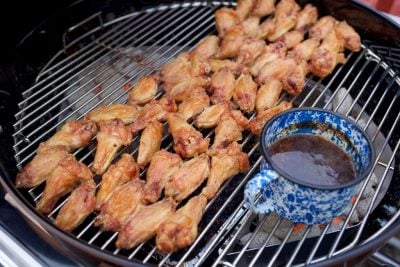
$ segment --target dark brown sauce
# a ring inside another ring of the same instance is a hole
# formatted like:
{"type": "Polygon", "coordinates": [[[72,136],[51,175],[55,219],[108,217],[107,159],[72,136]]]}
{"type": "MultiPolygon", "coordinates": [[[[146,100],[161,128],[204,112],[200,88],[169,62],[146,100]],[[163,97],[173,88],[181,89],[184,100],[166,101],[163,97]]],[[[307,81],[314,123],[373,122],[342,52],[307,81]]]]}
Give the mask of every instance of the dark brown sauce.
{"type": "Polygon", "coordinates": [[[335,144],[321,137],[312,135],[294,135],[285,137],[273,143],[268,149],[268,154],[273,162],[277,166],[286,173],[297,180],[305,182],[309,184],[318,185],[341,185],[349,182],[356,178],[354,164],[349,155],[335,144]]]}

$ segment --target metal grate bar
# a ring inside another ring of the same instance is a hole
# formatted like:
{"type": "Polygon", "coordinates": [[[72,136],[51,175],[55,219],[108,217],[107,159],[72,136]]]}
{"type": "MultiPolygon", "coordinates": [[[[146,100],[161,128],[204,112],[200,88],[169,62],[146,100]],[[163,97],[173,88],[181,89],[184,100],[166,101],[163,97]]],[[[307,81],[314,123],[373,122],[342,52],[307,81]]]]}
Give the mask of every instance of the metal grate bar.
{"type": "Polygon", "coordinates": [[[304,234],[301,239],[296,246],[296,247],[294,251],[289,259],[287,264],[288,266],[292,266],[295,259],[300,250],[304,243],[306,239],[312,228],[312,226],[308,226],[304,234]]]}

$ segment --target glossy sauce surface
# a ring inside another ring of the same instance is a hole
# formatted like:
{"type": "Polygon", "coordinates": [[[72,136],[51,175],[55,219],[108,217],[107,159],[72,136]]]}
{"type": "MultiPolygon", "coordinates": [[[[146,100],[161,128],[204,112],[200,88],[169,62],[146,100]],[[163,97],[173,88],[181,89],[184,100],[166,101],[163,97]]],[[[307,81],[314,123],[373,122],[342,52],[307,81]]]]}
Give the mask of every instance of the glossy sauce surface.
{"type": "Polygon", "coordinates": [[[268,149],[268,153],[273,163],[286,173],[297,180],[316,185],[338,185],[346,183],[356,178],[355,170],[353,162],[347,153],[335,144],[321,137],[312,135],[294,135],[285,137],[275,142],[268,149]]]}

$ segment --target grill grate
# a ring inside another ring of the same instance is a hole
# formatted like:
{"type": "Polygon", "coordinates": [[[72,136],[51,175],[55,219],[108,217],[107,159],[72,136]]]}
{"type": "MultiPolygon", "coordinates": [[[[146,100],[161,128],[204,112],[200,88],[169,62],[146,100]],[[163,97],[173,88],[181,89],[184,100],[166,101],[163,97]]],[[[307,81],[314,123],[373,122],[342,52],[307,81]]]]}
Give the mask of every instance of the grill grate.
{"type": "MultiPolygon", "coordinates": [[[[373,172],[363,184],[361,189],[342,225],[338,227],[331,223],[323,226],[318,237],[309,237],[313,227],[307,227],[295,243],[289,241],[295,230],[295,224],[291,224],[279,244],[268,244],[285,221],[280,217],[274,224],[273,215],[261,217],[247,242],[238,247],[238,241],[245,228],[254,220],[255,214],[243,207],[243,187],[257,170],[261,159],[257,137],[247,133],[242,143],[244,151],[250,155],[251,168],[245,175],[237,175],[224,184],[217,196],[208,203],[200,228],[199,236],[190,248],[173,254],[162,255],[155,249],[153,240],[145,243],[130,251],[119,251],[114,245],[117,234],[104,232],[93,226],[95,215],[90,216],[73,234],[87,244],[121,257],[161,266],[166,264],[209,265],[246,265],[253,266],[268,263],[268,266],[280,265],[284,254],[286,264],[307,264],[321,261],[340,254],[369,239],[363,239],[362,234],[371,213],[386,192],[394,172],[395,158],[399,151],[400,113],[399,87],[400,81],[389,65],[365,45],[362,52],[348,55],[348,63],[337,68],[334,74],[324,80],[308,77],[304,93],[291,99],[284,95],[281,100],[287,99],[297,106],[311,106],[328,108],[352,117],[366,130],[373,141],[377,154],[373,172]],[[365,214],[356,225],[351,225],[351,218],[356,213],[368,183],[379,172],[375,193],[366,205],[365,214]],[[262,228],[271,223],[270,230],[261,247],[250,249],[250,245],[262,228]],[[327,239],[332,239],[328,248],[321,249],[327,239]],[[351,242],[345,242],[350,229],[352,234],[351,242]],[[336,227],[333,238],[329,230],[336,227]],[[299,255],[306,249],[306,257],[299,255]]],[[[80,119],[88,112],[102,104],[123,103],[127,98],[127,92],[123,88],[136,82],[138,78],[155,70],[179,53],[188,49],[214,30],[214,19],[211,13],[223,3],[190,2],[159,7],[136,12],[101,25],[90,35],[83,37],[79,41],[81,48],[72,54],[68,54],[68,46],[53,57],[39,75],[36,84],[23,93],[24,100],[19,104],[20,110],[16,115],[14,142],[15,157],[20,168],[32,158],[40,142],[53,134],[57,128],[69,119],[80,119]]],[[[91,166],[95,147],[88,146],[75,152],[76,158],[91,166]]],[[[43,192],[43,185],[26,191],[33,206],[43,192]]],[[[138,136],[125,151],[135,155],[137,151],[138,136]]],[[[162,138],[162,147],[172,149],[171,137],[167,135],[162,138]]],[[[377,234],[391,225],[400,215],[398,210],[377,234]]],[[[57,211],[63,206],[64,200],[49,215],[49,220],[54,220],[57,211]]],[[[202,131],[206,137],[213,136],[213,131],[202,131]]]]}

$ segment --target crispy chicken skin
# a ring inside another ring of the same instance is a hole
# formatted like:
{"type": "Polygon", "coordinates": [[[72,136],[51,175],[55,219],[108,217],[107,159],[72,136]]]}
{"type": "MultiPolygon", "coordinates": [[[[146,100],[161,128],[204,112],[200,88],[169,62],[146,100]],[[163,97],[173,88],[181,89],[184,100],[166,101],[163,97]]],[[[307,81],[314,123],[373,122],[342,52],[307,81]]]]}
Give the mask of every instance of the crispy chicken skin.
{"type": "Polygon", "coordinates": [[[252,133],[256,135],[260,135],[263,127],[273,116],[288,109],[292,108],[292,103],[286,101],[282,101],[279,105],[276,106],[258,113],[255,119],[254,119],[249,123],[249,127],[252,133]]]}
{"type": "Polygon", "coordinates": [[[60,146],[64,146],[71,152],[79,148],[86,146],[92,139],[98,130],[94,121],[86,120],[77,121],[73,120],[68,122],[64,125],[51,137],[46,141],[40,144],[38,150],[39,154],[42,149],[60,146]]]}
{"type": "Polygon", "coordinates": [[[179,83],[174,85],[169,91],[168,95],[172,97],[176,102],[180,102],[183,101],[191,96],[192,96],[192,92],[198,88],[198,87],[205,88],[209,85],[210,81],[211,80],[207,77],[193,77],[195,78],[190,78],[183,81],[179,83]]]}
{"type": "Polygon", "coordinates": [[[237,27],[231,29],[227,31],[221,42],[221,44],[217,52],[214,56],[215,58],[220,59],[225,59],[235,57],[237,56],[246,38],[244,31],[241,27],[237,27]]]}
{"type": "Polygon", "coordinates": [[[220,120],[220,118],[225,111],[229,109],[229,102],[223,102],[208,107],[198,116],[196,120],[195,125],[197,128],[212,128],[216,126],[220,120]]]}
{"type": "Polygon", "coordinates": [[[217,104],[223,102],[230,101],[233,95],[235,88],[235,77],[231,70],[227,68],[224,68],[219,71],[215,73],[212,75],[210,84],[209,93],[211,94],[211,98],[210,99],[213,104],[217,104]]]}
{"type": "Polygon", "coordinates": [[[148,206],[144,206],[138,211],[130,217],[128,221],[119,233],[118,238],[115,245],[119,248],[128,249],[135,247],[141,243],[150,239],[155,235],[159,225],[163,223],[166,219],[170,218],[175,212],[176,204],[171,198],[168,198],[148,206]]]}
{"type": "Polygon", "coordinates": [[[266,46],[264,48],[260,56],[255,60],[250,69],[251,74],[256,77],[259,73],[263,66],[279,58],[283,58],[286,54],[286,50],[287,50],[283,42],[276,42],[278,43],[273,43],[266,46]]]}
{"type": "Polygon", "coordinates": [[[140,138],[140,142],[138,152],[137,160],[139,167],[143,169],[149,162],[150,164],[151,159],[156,152],[160,150],[162,134],[163,132],[163,124],[157,121],[154,121],[147,126],[143,131],[140,138]]]}
{"type": "Polygon", "coordinates": [[[78,187],[74,189],[66,203],[62,207],[56,218],[55,223],[57,226],[65,231],[70,232],[80,225],[94,209],[96,201],[95,197],[96,185],[94,181],[91,179],[81,183],[78,187]]]}
{"type": "Polygon", "coordinates": [[[262,40],[250,39],[246,39],[240,48],[237,59],[237,62],[243,64],[248,65],[252,64],[255,59],[260,55],[262,51],[265,46],[265,42],[262,40]]]}
{"type": "Polygon", "coordinates": [[[303,61],[308,61],[310,60],[313,53],[319,46],[320,45],[320,41],[318,39],[312,38],[304,41],[296,45],[292,50],[288,52],[288,57],[291,57],[295,59],[297,63],[301,63],[303,61]]]}
{"type": "Polygon", "coordinates": [[[164,253],[170,253],[186,247],[192,244],[197,237],[198,233],[198,225],[203,215],[207,203],[207,199],[204,196],[200,195],[192,198],[182,207],[160,225],[157,230],[156,245],[159,250],[164,253]]]}
{"type": "Polygon", "coordinates": [[[141,111],[137,119],[131,126],[131,131],[135,134],[145,128],[149,124],[154,121],[164,121],[167,113],[170,112],[176,112],[177,108],[175,101],[171,97],[167,96],[162,98],[159,100],[152,100],[147,104],[145,106],[141,111]]]}
{"type": "Polygon", "coordinates": [[[213,150],[211,154],[211,169],[209,177],[207,181],[207,185],[203,188],[202,193],[209,200],[214,198],[223,183],[231,177],[241,172],[246,171],[249,167],[248,155],[242,151],[241,146],[235,142],[232,142],[227,148],[223,149],[213,150]]]}
{"type": "Polygon", "coordinates": [[[314,38],[318,40],[320,40],[324,39],[327,34],[332,31],[335,27],[336,20],[333,17],[329,16],[324,16],[319,19],[316,23],[316,24],[311,27],[308,33],[309,37],[310,38],[314,38]]]}
{"type": "Polygon", "coordinates": [[[260,25],[260,19],[259,17],[251,16],[252,17],[248,17],[245,21],[244,19],[243,24],[242,22],[244,34],[249,38],[256,38],[260,25]]]}
{"type": "Polygon", "coordinates": [[[51,173],[48,178],[46,182],[46,186],[41,197],[39,202],[37,204],[37,209],[40,213],[47,214],[51,212],[59,199],[70,192],[83,181],[92,179],[93,175],[89,169],[85,164],[78,162],[71,154],[68,157],[62,160],[59,164],[51,173]]]}
{"type": "Polygon", "coordinates": [[[193,192],[206,180],[209,174],[210,169],[209,162],[209,157],[204,153],[190,160],[185,162],[172,174],[171,178],[167,182],[165,186],[165,195],[173,198],[178,202],[183,200],[189,196],[193,192]]]}
{"type": "Polygon", "coordinates": [[[193,91],[191,96],[183,101],[179,106],[178,109],[178,113],[179,113],[187,120],[191,119],[199,114],[204,111],[203,110],[209,106],[210,100],[209,96],[206,94],[205,89],[201,88],[197,88],[199,89],[193,91]]]}
{"type": "MultiPolygon", "coordinates": [[[[144,185],[144,180],[137,179],[116,187],[114,191],[110,197],[101,208],[101,210],[95,221],[95,225],[101,227],[102,230],[107,231],[112,231],[116,232],[121,230],[126,223],[129,217],[142,207],[141,201],[144,185]]],[[[146,222],[142,222],[142,224],[146,224],[146,222]]]]}
{"type": "Polygon", "coordinates": [[[142,105],[147,103],[154,98],[157,92],[160,78],[157,74],[153,74],[153,75],[144,76],[138,80],[138,81],[134,87],[130,90],[129,96],[128,103],[132,105],[142,105]]]}
{"type": "Polygon", "coordinates": [[[147,170],[146,175],[146,184],[144,188],[143,195],[143,202],[148,203],[153,203],[157,201],[160,197],[166,183],[169,179],[172,173],[176,171],[182,162],[182,161],[179,155],[165,151],[166,150],[161,150],[155,153],[147,170]]]}
{"type": "Polygon", "coordinates": [[[108,120],[118,119],[123,120],[124,124],[128,124],[134,122],[138,116],[139,112],[138,108],[134,105],[120,104],[111,104],[113,105],[99,107],[87,114],[86,118],[96,122],[97,123],[108,120]]]}
{"type": "Polygon", "coordinates": [[[30,188],[38,185],[45,181],[54,169],[58,166],[60,162],[69,157],[68,151],[65,146],[54,146],[56,147],[45,148],[41,149],[29,163],[25,165],[22,172],[18,173],[16,177],[16,187],[21,188],[30,188]]]}
{"type": "Polygon", "coordinates": [[[139,178],[139,170],[138,166],[132,156],[126,153],[124,153],[118,161],[109,167],[107,171],[103,174],[101,182],[100,187],[96,195],[96,210],[100,210],[101,206],[107,201],[117,187],[130,181],[139,178]]]}
{"type": "Polygon", "coordinates": [[[301,7],[293,0],[281,0],[276,7],[274,19],[275,23],[275,30],[268,38],[269,41],[274,41],[276,40],[290,30],[295,27],[297,20],[297,16],[301,7]]]}
{"type": "Polygon", "coordinates": [[[300,94],[303,90],[305,86],[305,77],[309,72],[309,67],[307,63],[308,62],[303,61],[302,63],[298,64],[294,70],[288,73],[288,75],[283,78],[282,81],[282,86],[285,91],[289,94],[293,96],[300,94]]]}
{"type": "Polygon", "coordinates": [[[304,35],[303,33],[299,31],[294,30],[288,32],[278,39],[276,42],[282,42],[285,46],[287,50],[288,50],[294,47],[300,43],[304,40],[304,35]]]}
{"type": "Polygon", "coordinates": [[[272,79],[281,80],[291,72],[297,67],[297,64],[295,60],[291,58],[287,58],[279,59],[279,58],[267,64],[262,67],[257,77],[257,83],[261,85],[267,82],[272,79]]]}
{"type": "Polygon", "coordinates": [[[305,32],[313,25],[317,22],[318,16],[318,11],[316,7],[310,4],[307,4],[299,13],[297,17],[297,21],[296,24],[295,29],[304,33],[305,32]]]}
{"type": "Polygon", "coordinates": [[[236,81],[234,95],[233,93],[233,98],[235,102],[239,107],[241,110],[248,113],[253,111],[255,106],[257,91],[257,85],[253,80],[251,75],[249,74],[242,74],[236,81]]]}
{"type": "Polygon", "coordinates": [[[257,94],[256,105],[256,109],[258,113],[271,108],[276,105],[282,90],[282,83],[278,80],[270,80],[259,88],[257,94]]]}
{"type": "Polygon", "coordinates": [[[264,40],[268,38],[271,34],[273,34],[276,28],[275,22],[273,19],[269,18],[267,19],[261,23],[258,29],[256,36],[258,39],[262,39],[264,40]]]}
{"type": "Polygon", "coordinates": [[[221,37],[225,36],[226,32],[231,29],[240,26],[241,28],[241,19],[237,12],[234,9],[224,7],[219,9],[214,13],[215,19],[215,25],[219,35],[221,37]]]}
{"type": "Polygon", "coordinates": [[[344,39],[344,47],[348,49],[353,52],[357,52],[361,50],[361,39],[359,35],[354,29],[354,28],[349,25],[346,21],[340,21],[336,26],[336,31],[340,38],[344,39]]]}
{"type": "Polygon", "coordinates": [[[255,2],[252,12],[251,10],[251,15],[259,17],[263,17],[269,15],[273,13],[275,9],[275,0],[255,0],[255,2]]]}
{"type": "Polygon", "coordinates": [[[197,55],[201,58],[203,58],[207,59],[213,56],[217,51],[219,47],[219,39],[218,37],[214,35],[210,35],[201,40],[197,45],[192,51],[193,54],[197,55]]]}
{"type": "Polygon", "coordinates": [[[239,75],[243,73],[248,73],[249,71],[248,67],[246,65],[238,63],[239,62],[229,60],[211,59],[210,62],[211,72],[216,73],[214,72],[219,72],[220,70],[224,68],[228,68],[234,75],[239,75]]]}
{"type": "Polygon", "coordinates": [[[111,163],[119,149],[123,146],[126,146],[130,144],[132,139],[132,133],[129,128],[125,126],[122,120],[118,119],[112,119],[114,120],[103,121],[99,123],[100,127],[100,130],[97,135],[97,147],[92,169],[99,175],[103,174],[107,169],[111,163]]]}
{"type": "Polygon", "coordinates": [[[253,8],[255,0],[238,0],[237,2],[236,9],[236,13],[242,21],[248,16],[250,12],[253,8]]]}
{"type": "Polygon", "coordinates": [[[208,147],[210,139],[208,138],[204,139],[201,133],[197,131],[194,127],[187,123],[186,119],[180,114],[176,113],[167,113],[167,119],[169,126],[169,131],[173,137],[174,143],[174,148],[175,152],[184,158],[190,158],[206,151],[208,147]]]}

